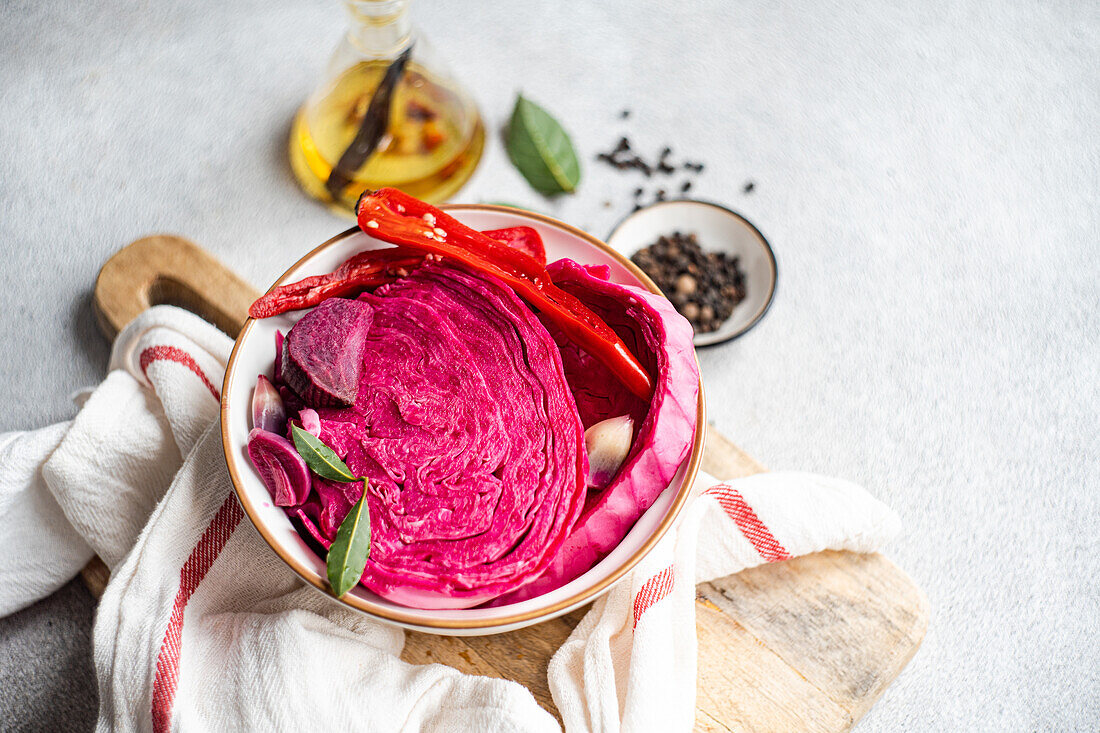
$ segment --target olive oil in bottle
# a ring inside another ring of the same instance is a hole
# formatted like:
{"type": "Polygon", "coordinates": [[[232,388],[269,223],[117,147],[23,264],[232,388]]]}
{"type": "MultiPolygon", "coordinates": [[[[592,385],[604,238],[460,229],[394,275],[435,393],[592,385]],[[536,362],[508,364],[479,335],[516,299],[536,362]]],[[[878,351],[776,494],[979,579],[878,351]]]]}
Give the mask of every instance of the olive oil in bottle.
{"type": "Polygon", "coordinates": [[[408,0],[344,0],[353,22],[330,63],[329,77],[302,107],[294,122],[289,147],[291,167],[303,188],[311,195],[349,214],[362,191],[390,185],[435,204],[449,198],[466,182],[479,162],[484,143],[484,131],[477,109],[461,87],[438,62],[422,37],[414,37],[408,21],[408,0]],[[411,56],[392,90],[385,129],[370,155],[351,170],[341,164],[341,185],[325,185],[343,156],[362,127],[372,100],[391,64],[411,46],[411,56]]]}

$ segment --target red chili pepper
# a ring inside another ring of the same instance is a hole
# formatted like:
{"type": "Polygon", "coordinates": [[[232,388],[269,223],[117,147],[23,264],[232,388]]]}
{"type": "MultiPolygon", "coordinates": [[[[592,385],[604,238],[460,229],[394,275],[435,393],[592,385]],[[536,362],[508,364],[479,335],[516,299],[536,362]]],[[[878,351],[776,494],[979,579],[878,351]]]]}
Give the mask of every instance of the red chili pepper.
{"type": "Polygon", "coordinates": [[[412,249],[451,258],[471,268],[497,276],[538,309],[575,343],[604,364],[636,395],[647,401],[652,395],[653,387],[650,376],[614,331],[576,297],[554,285],[542,264],[526,253],[498,242],[459,222],[442,211],[396,189],[384,188],[362,194],[356,208],[360,228],[375,238],[412,249]]]}
{"type": "MultiPolygon", "coordinates": [[[[327,298],[352,294],[390,282],[403,274],[400,270],[417,266],[422,263],[424,256],[400,247],[370,250],[356,254],[331,273],[309,277],[297,282],[276,287],[253,303],[248,314],[254,318],[266,318],[286,312],[315,306],[327,298]]],[[[537,231],[529,227],[513,227],[484,233],[498,241],[526,252],[541,252],[543,262],[545,257],[541,239],[537,231]]]]}
{"type": "Polygon", "coordinates": [[[485,236],[519,250],[534,258],[544,266],[546,265],[546,253],[541,237],[534,228],[523,226],[517,226],[508,228],[481,232],[485,236]]]}
{"type": "Polygon", "coordinates": [[[254,302],[249,309],[249,315],[257,319],[270,317],[285,312],[314,306],[328,298],[351,294],[389,282],[406,273],[401,269],[415,267],[423,261],[423,255],[398,247],[364,251],[352,257],[331,273],[308,277],[294,283],[273,288],[254,302]]]}

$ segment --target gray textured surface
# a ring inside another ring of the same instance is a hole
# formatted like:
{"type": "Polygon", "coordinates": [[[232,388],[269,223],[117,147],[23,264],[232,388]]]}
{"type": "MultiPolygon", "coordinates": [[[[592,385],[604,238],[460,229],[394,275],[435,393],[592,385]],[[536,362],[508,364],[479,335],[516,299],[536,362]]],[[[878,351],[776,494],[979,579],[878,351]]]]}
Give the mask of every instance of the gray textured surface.
{"type": "MultiPolygon", "coordinates": [[[[1100,520],[1097,513],[1100,334],[1100,160],[1100,10],[1095,2],[829,3],[759,2],[446,3],[422,1],[414,10],[434,44],[472,86],[490,125],[503,123],[518,88],[549,107],[571,129],[587,170],[579,196],[551,205],[537,199],[510,168],[496,138],[462,200],[510,200],[541,208],[603,236],[628,209],[637,178],[599,167],[591,159],[624,132],[653,153],[665,144],[708,164],[692,193],[742,210],[771,239],[780,263],[780,287],[770,315],[745,338],[701,353],[711,416],[718,427],[769,466],[829,472],[861,482],[900,511],[908,530],[887,552],[927,591],[934,614],[923,650],[862,723],[861,730],[1010,730],[1094,728],[1100,717],[1100,520]]],[[[107,356],[87,306],[95,269],[116,248],[149,231],[180,231],[208,247],[253,282],[263,285],[306,249],[347,225],[298,193],[283,155],[290,118],[322,68],[343,22],[336,2],[6,2],[0,10],[0,293],[0,365],[6,403],[0,430],[41,425],[70,415],[69,391],[99,379],[107,356]]],[[[60,730],[91,727],[95,694],[88,656],[92,599],[72,584],[57,596],[0,623],[0,711],[3,727],[60,730]]]]}

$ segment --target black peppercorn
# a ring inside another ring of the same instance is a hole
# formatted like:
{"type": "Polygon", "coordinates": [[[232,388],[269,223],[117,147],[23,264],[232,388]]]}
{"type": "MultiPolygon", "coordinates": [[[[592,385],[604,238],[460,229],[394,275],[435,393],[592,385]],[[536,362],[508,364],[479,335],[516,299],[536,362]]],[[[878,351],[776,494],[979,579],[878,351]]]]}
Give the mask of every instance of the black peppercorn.
{"type": "Polygon", "coordinates": [[[739,267],[738,259],[719,252],[706,252],[699,246],[696,235],[674,232],[670,235],[660,236],[655,243],[635,253],[631,260],[647,273],[699,333],[714,331],[730,316],[735,306],[745,298],[744,276],[739,267]]]}

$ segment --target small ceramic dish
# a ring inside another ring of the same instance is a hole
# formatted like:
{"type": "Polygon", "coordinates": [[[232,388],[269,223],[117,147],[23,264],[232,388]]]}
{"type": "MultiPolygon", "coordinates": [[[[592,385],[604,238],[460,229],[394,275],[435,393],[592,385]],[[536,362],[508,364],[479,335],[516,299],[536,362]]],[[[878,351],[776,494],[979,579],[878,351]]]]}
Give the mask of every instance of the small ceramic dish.
{"type": "Polygon", "coordinates": [[[660,237],[677,231],[697,234],[699,243],[704,250],[725,252],[738,257],[740,267],[745,276],[746,297],[716,331],[695,334],[694,342],[697,347],[716,344],[742,335],[754,326],[766,313],[773,299],[777,282],[777,266],[772,248],[758,229],[738,213],[714,203],[685,199],[657,203],[639,210],[626,218],[613,231],[606,242],[616,251],[628,258],[660,237]]]}
{"type": "MultiPolygon", "coordinates": [[[[336,601],[386,622],[411,629],[450,635],[481,635],[509,631],[549,620],[594,600],[622,578],[652,549],[674,524],[687,499],[701,460],[706,422],[703,396],[701,388],[692,450],[662,494],[614,550],[584,575],[556,590],[522,602],[500,607],[453,610],[425,610],[410,608],[387,601],[360,585],[336,601]]],[[[233,485],[246,514],[267,543],[303,580],[332,597],[327,583],[324,558],[316,554],[297,533],[280,507],[276,507],[245,452],[251,421],[251,398],[258,374],[272,374],[276,329],[286,333],[304,311],[261,320],[248,319],[236,341],[226,372],[221,407],[223,449],[233,485]]],[[[635,285],[657,292],[656,286],[632,263],[592,236],[546,216],[507,207],[487,205],[460,205],[443,207],[470,227],[485,230],[524,225],[536,228],[542,236],[549,261],[567,256],[581,263],[608,265],[614,281],[635,285]]],[[[385,245],[355,227],[322,244],[293,265],[273,286],[296,281],[306,276],[330,272],[356,252],[385,245]]]]}

